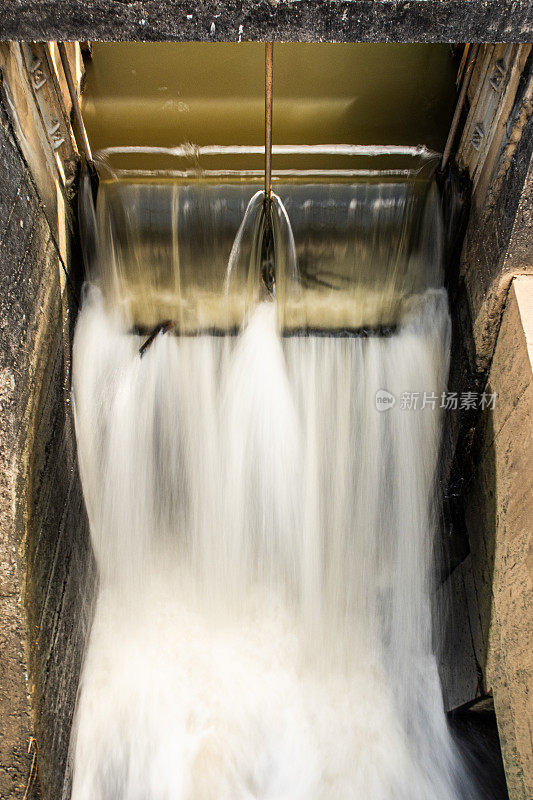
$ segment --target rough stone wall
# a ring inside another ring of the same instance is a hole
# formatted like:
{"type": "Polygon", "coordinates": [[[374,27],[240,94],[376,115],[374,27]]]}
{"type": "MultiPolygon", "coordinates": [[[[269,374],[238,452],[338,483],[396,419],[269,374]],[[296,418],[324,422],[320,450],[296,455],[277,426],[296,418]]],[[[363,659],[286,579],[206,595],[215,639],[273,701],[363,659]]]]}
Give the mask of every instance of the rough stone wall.
{"type": "Polygon", "coordinates": [[[2,464],[0,490],[0,635],[3,643],[0,664],[0,799],[5,800],[24,797],[33,757],[27,751],[30,736],[36,737],[39,750],[37,791],[44,798],[57,800],[61,795],[71,718],[88,620],[94,571],[89,547],[88,528],[77,469],[72,412],[70,406],[70,356],[72,329],[77,306],[73,272],[61,258],[27,165],[14,135],[3,88],[0,97],[0,230],[0,413],[2,464]]]}

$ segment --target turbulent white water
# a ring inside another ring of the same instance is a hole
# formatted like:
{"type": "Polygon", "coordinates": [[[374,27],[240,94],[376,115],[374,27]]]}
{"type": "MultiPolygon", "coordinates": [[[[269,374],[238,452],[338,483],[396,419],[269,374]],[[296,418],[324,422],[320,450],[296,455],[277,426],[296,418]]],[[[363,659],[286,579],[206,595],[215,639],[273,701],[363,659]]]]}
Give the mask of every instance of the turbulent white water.
{"type": "Polygon", "coordinates": [[[72,742],[74,769],[72,800],[451,800],[468,794],[446,725],[432,644],[430,590],[433,555],[433,498],[440,423],[438,404],[421,409],[423,392],[440,396],[447,374],[449,324],[445,292],[431,290],[407,302],[396,334],[388,337],[279,337],[273,302],[260,303],[239,337],[159,335],[142,359],[138,356],[139,340],[105,309],[99,290],[88,290],[77,326],[74,357],[74,392],[80,466],[101,584],[84,666],[72,742]],[[376,409],[375,396],[380,388],[395,394],[396,405],[383,413],[376,409]],[[402,408],[401,393],[420,392],[417,410],[402,408]]]}

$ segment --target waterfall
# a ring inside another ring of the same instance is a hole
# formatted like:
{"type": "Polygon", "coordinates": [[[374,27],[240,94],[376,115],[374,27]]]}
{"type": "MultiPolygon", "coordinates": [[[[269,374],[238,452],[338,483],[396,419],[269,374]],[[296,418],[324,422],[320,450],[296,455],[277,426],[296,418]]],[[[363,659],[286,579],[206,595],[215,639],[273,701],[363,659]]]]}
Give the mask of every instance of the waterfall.
{"type": "MultiPolygon", "coordinates": [[[[445,290],[431,286],[404,295],[388,335],[327,334],[289,335],[275,302],[255,294],[237,336],[159,334],[140,358],[141,334],[133,332],[121,309],[95,280],[87,286],[75,334],[73,391],[80,469],[100,582],[95,613],[83,667],[72,736],[73,800],[457,800],[474,796],[446,724],[434,651],[431,610],[437,508],[435,482],[441,426],[441,396],[446,387],[450,330],[445,290]]],[[[293,303],[306,303],[297,292],[293,303]]]]}

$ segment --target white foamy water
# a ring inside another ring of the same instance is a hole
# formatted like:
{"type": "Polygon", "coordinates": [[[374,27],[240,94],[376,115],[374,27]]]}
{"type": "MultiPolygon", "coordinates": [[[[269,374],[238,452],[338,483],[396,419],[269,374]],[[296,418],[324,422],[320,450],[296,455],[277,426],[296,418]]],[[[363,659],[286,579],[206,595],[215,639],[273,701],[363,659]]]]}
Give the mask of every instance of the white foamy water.
{"type": "Polygon", "coordinates": [[[420,409],[422,395],[444,390],[447,372],[449,325],[445,293],[432,290],[407,302],[399,328],[393,336],[367,338],[279,337],[273,303],[260,303],[238,337],[159,335],[141,360],[139,344],[104,307],[100,293],[89,288],[77,326],[74,356],[74,392],[80,467],[101,583],[84,665],[73,733],[73,800],[448,800],[470,796],[446,725],[432,643],[430,599],[434,527],[434,479],[439,443],[439,406],[420,409]],[[394,408],[378,413],[374,397],[383,388],[397,397],[394,408]],[[421,392],[418,411],[401,408],[401,392],[421,392]]]}

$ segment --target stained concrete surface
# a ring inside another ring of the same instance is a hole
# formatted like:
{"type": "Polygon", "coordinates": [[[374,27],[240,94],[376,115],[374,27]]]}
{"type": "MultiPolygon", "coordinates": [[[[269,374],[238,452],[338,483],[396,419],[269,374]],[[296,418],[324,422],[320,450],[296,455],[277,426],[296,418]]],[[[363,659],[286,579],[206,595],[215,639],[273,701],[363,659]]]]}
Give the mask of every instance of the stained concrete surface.
{"type": "Polygon", "coordinates": [[[41,788],[43,798],[60,798],[67,755],[69,734],[84,640],[90,615],[91,585],[95,578],[77,466],[70,394],[70,345],[76,305],[73,275],[62,260],[27,165],[17,144],[3,92],[0,97],[0,289],[0,422],[2,465],[0,480],[0,633],[3,645],[0,666],[0,799],[23,798],[33,758],[27,749],[30,737],[35,736],[39,747],[38,776],[34,797],[41,788]]]}
{"type": "Polygon", "coordinates": [[[508,296],[488,381],[488,390],[499,395],[494,411],[484,411],[477,430],[472,461],[474,466],[465,497],[466,519],[472,557],[465,576],[472,586],[477,603],[469,605],[475,651],[483,670],[484,689],[493,693],[510,796],[514,800],[529,800],[533,795],[533,755],[531,725],[533,720],[533,625],[533,432],[533,358],[527,344],[533,333],[533,276],[523,276],[514,280],[508,296]]]}
{"type": "Polygon", "coordinates": [[[383,0],[219,0],[120,0],[3,0],[0,22],[0,39],[117,41],[124,40],[153,41],[274,41],[458,42],[527,42],[533,39],[533,6],[526,0],[383,0]]]}

